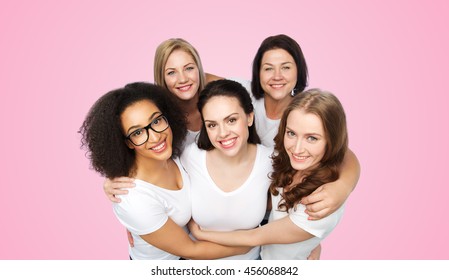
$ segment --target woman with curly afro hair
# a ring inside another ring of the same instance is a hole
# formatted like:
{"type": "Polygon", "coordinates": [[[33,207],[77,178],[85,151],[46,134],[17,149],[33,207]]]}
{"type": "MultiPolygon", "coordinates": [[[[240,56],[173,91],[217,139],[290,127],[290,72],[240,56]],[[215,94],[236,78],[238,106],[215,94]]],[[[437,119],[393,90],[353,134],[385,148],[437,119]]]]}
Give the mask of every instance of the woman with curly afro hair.
{"type": "Polygon", "coordinates": [[[188,235],[185,227],[191,217],[190,180],[178,158],[186,133],[186,119],[164,88],[148,83],[134,83],[107,93],[98,100],[90,110],[80,130],[82,137],[82,147],[88,148],[87,154],[94,169],[102,175],[108,177],[131,176],[135,178],[136,187],[129,190],[128,195],[122,197],[122,203],[113,205],[115,215],[133,236],[134,246],[129,248],[130,259],[177,259],[181,257],[195,259],[212,259],[246,252],[250,248],[242,247],[228,247],[208,242],[194,241],[188,235]]]}

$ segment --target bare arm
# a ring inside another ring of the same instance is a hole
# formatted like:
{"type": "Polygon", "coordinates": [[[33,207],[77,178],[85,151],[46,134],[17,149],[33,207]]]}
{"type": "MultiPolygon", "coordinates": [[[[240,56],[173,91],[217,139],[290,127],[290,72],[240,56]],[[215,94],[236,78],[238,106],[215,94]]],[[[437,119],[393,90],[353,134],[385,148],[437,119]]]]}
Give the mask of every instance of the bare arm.
{"type": "Polygon", "coordinates": [[[198,239],[205,240],[229,246],[256,246],[268,244],[286,244],[300,242],[314,237],[313,235],[305,231],[293,223],[288,216],[269,223],[263,226],[248,230],[243,230],[228,232],[205,231],[200,229],[197,224],[190,222],[189,227],[193,235],[198,239]]]}
{"type": "Polygon", "coordinates": [[[249,251],[250,247],[229,247],[205,241],[193,241],[184,230],[169,218],[165,224],[161,228],[154,232],[146,235],[141,235],[142,238],[148,243],[162,250],[177,256],[180,256],[187,259],[215,259],[234,255],[243,254],[249,251]]]}
{"type": "Polygon", "coordinates": [[[350,150],[348,150],[343,161],[340,171],[340,177],[337,181],[325,184],[321,186],[311,194],[301,200],[302,204],[306,205],[306,212],[309,216],[309,220],[316,220],[321,219],[335,212],[346,200],[357,184],[360,174],[360,165],[358,160],[354,153],[350,150]]]}
{"type": "Polygon", "coordinates": [[[118,203],[122,202],[120,198],[116,197],[116,195],[124,195],[128,194],[128,190],[125,189],[127,188],[131,188],[135,186],[133,178],[125,177],[118,177],[111,180],[107,179],[104,181],[103,188],[106,195],[112,202],[118,203]]]}

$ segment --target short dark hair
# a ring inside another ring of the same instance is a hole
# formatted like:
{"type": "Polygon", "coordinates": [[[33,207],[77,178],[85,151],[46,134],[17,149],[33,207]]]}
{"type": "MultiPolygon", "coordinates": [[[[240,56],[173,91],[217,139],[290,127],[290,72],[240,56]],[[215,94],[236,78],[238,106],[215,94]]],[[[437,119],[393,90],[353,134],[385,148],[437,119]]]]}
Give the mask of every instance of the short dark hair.
{"type": "MultiPolygon", "coordinates": [[[[200,149],[207,150],[212,150],[214,148],[207,134],[206,128],[204,124],[204,119],[202,110],[207,103],[212,97],[219,96],[223,96],[236,98],[246,114],[254,113],[254,108],[252,104],[252,101],[247,90],[240,83],[230,80],[222,79],[224,80],[219,80],[208,83],[204,89],[200,93],[197,105],[203,122],[199,135],[197,144],[200,149]]],[[[257,144],[261,142],[256,130],[255,121],[253,123],[249,128],[249,132],[248,143],[257,144]]]]}
{"type": "Polygon", "coordinates": [[[306,88],[308,81],[308,71],[305,59],[302,51],[299,45],[295,40],[284,34],[272,36],[266,38],[261,44],[254,58],[252,68],[252,77],[251,88],[253,96],[257,99],[263,98],[264,92],[261,86],[260,81],[260,73],[262,57],[267,51],[275,49],[282,49],[288,52],[293,58],[296,64],[297,68],[297,81],[295,87],[296,92],[302,92],[306,88]]]}
{"type": "Polygon", "coordinates": [[[183,142],[187,132],[186,125],[186,119],[179,108],[175,100],[162,87],[148,83],[140,82],[128,84],[124,87],[110,91],[97,100],[88,113],[79,131],[82,136],[81,145],[82,148],[87,148],[87,156],[90,160],[93,168],[102,175],[111,178],[122,176],[130,176],[133,170],[135,162],[135,151],[127,146],[125,141],[121,123],[121,114],[130,106],[142,100],[147,100],[156,105],[161,112],[167,119],[170,125],[173,135],[173,151],[172,156],[176,157],[180,155],[183,142]]]}

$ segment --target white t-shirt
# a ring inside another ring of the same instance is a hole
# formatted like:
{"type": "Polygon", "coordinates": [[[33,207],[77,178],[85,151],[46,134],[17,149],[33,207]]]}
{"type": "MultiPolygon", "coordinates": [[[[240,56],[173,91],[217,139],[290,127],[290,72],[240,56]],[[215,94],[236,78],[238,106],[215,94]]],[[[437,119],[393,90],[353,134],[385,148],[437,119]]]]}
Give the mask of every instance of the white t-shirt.
{"type": "MultiPolygon", "coordinates": [[[[192,217],[198,225],[207,230],[222,231],[230,231],[247,229],[251,229],[257,227],[263,219],[266,210],[267,198],[267,194],[270,183],[268,174],[272,169],[270,156],[272,152],[271,149],[261,145],[257,145],[257,153],[253,168],[247,180],[237,189],[231,192],[223,192],[214,182],[207,171],[206,162],[206,150],[200,150],[194,143],[186,148],[181,157],[182,163],[191,178],[192,212],[192,217]]],[[[258,259],[260,248],[256,247],[246,254],[229,257],[224,259],[258,259]]]]}
{"type": "Polygon", "coordinates": [[[129,189],[129,194],[120,196],[122,202],[113,204],[113,209],[116,216],[123,225],[131,232],[134,239],[134,247],[129,247],[129,253],[132,259],[137,260],[156,260],[161,259],[174,260],[180,258],[157,248],[143,240],[140,236],[151,233],[161,228],[167,221],[169,217],[177,224],[182,227],[187,231],[185,227],[191,217],[190,179],[181,165],[179,159],[174,159],[182,175],[183,185],[182,189],[178,190],[168,190],[138,179],[135,180],[136,187],[129,189]]]}
{"type": "Polygon", "coordinates": [[[315,236],[305,241],[289,244],[271,244],[262,246],[261,255],[262,259],[267,260],[291,260],[295,259],[302,260],[306,260],[310,253],[336,226],[342,217],[344,210],[344,205],[328,216],[319,220],[314,221],[308,220],[308,215],[303,211],[307,208],[302,204],[298,204],[296,210],[292,209],[287,212],[277,210],[281,197],[282,189],[279,189],[280,194],[276,196],[271,195],[273,208],[269,218],[269,222],[283,218],[288,215],[294,224],[313,235],[315,236]]]}
{"type": "Polygon", "coordinates": [[[198,136],[200,131],[195,131],[187,130],[187,133],[185,138],[184,145],[183,149],[193,143],[195,143],[197,142],[197,138],[198,136]]]}
{"type": "Polygon", "coordinates": [[[275,120],[269,119],[266,115],[265,105],[264,102],[264,98],[256,99],[252,93],[251,88],[251,82],[247,80],[240,79],[234,78],[230,79],[240,83],[246,88],[249,93],[252,100],[252,103],[254,107],[256,129],[259,136],[263,145],[271,148],[274,147],[274,138],[278,132],[279,125],[280,123],[280,119],[275,120]]]}

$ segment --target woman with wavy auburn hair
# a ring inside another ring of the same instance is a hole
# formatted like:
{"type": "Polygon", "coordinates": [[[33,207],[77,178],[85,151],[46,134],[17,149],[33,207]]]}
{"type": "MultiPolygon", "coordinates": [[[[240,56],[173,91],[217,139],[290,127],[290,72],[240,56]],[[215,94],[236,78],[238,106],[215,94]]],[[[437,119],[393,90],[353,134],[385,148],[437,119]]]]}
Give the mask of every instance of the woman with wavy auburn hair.
{"type": "Polygon", "coordinates": [[[202,231],[194,222],[190,226],[191,231],[198,240],[206,240],[225,245],[239,245],[252,246],[263,245],[261,255],[262,259],[307,259],[310,253],[337,225],[343,214],[344,205],[330,215],[317,221],[311,221],[305,212],[305,207],[300,200],[311,193],[321,185],[338,179],[342,162],[348,146],[348,140],[345,113],[339,101],[333,94],[316,89],[312,89],[295,96],[287,107],[282,116],[278,133],[275,138],[275,152],[273,156],[273,171],[270,176],[272,180],[270,187],[273,208],[267,225],[246,231],[220,232],[202,231]]]}

